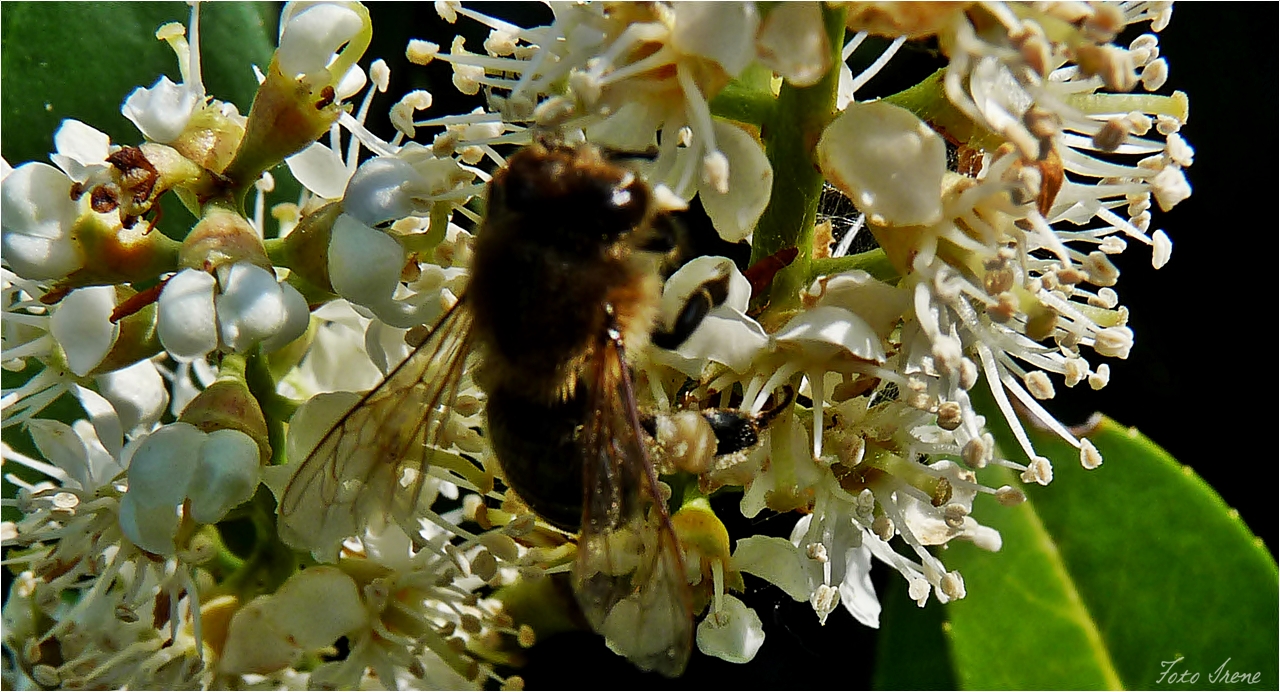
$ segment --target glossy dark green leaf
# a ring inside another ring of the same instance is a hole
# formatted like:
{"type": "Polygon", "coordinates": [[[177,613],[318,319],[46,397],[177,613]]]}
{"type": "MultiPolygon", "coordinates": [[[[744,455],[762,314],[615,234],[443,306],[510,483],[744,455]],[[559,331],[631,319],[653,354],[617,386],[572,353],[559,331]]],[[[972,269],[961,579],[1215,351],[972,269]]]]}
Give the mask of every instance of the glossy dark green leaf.
{"type": "MultiPolygon", "coordinates": [[[[1082,469],[1077,451],[1048,432],[1028,429],[1036,449],[1054,461],[1055,478],[1047,488],[1029,487],[1027,503],[1006,509],[984,495],[975,504],[975,517],[1002,532],[1004,547],[996,555],[959,541],[940,555],[950,568],[963,572],[968,593],[964,600],[920,610],[905,597],[905,588],[891,588],[886,595],[875,682],[878,689],[1094,689],[1099,688],[1264,689],[1277,687],[1277,566],[1265,548],[1209,485],[1136,431],[1101,416],[1081,434],[1092,440],[1106,461],[1093,471],[1082,469]]],[[[1011,471],[995,468],[982,472],[985,484],[1022,486],[1011,471]]],[[[993,426],[1004,450],[1018,449],[1007,428],[993,426]]]]}
{"type": "MultiPolygon", "coordinates": [[[[1277,568],[1268,551],[1207,484],[1136,431],[1101,417],[1082,433],[1094,442],[1106,461],[1092,472],[1080,467],[1078,452],[1048,432],[1028,430],[1037,449],[1054,461],[1055,478],[1047,488],[1030,487],[1026,504],[1005,509],[986,496],[975,503],[975,517],[1001,531],[1005,543],[999,554],[986,553],[962,542],[941,554],[948,567],[964,573],[968,596],[945,608],[951,670],[959,687],[1072,689],[1173,687],[1185,689],[1277,687],[1277,568]]],[[[935,624],[918,617],[901,632],[887,632],[879,664],[911,673],[906,641],[927,641],[935,624]]],[[[910,687],[913,678],[878,670],[877,681],[884,688],[910,687]]],[[[1019,484],[1012,472],[991,468],[982,477],[988,485],[1019,484]]],[[[1007,449],[1017,449],[1007,433],[998,441],[1007,449]]]]}
{"type": "MultiPolygon", "coordinates": [[[[0,79],[4,86],[2,109],[4,137],[0,152],[12,166],[30,160],[46,160],[53,147],[53,135],[64,118],[77,118],[107,133],[115,143],[137,143],[142,135],[119,113],[122,102],[135,87],[149,87],[163,74],[180,83],[177,59],[168,44],[155,38],[156,29],[168,22],[188,23],[190,8],[184,3],[5,2],[0,27],[0,79]]],[[[206,93],[234,104],[246,114],[257,87],[251,64],[267,65],[274,48],[279,7],[273,3],[205,3],[201,8],[201,52],[206,93]]]]}

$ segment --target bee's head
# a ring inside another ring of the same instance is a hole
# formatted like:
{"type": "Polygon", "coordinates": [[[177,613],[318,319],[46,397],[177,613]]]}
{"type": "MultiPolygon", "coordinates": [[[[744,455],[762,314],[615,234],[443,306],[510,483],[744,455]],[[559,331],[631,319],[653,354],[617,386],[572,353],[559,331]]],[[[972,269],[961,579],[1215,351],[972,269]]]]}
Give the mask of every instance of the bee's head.
{"type": "Polygon", "coordinates": [[[595,252],[617,243],[646,222],[650,214],[651,194],[648,185],[631,169],[606,161],[595,148],[586,145],[574,147],[535,144],[521,150],[510,158],[505,169],[494,177],[489,190],[490,213],[517,216],[524,234],[536,234],[536,242],[574,252],[595,252]]]}

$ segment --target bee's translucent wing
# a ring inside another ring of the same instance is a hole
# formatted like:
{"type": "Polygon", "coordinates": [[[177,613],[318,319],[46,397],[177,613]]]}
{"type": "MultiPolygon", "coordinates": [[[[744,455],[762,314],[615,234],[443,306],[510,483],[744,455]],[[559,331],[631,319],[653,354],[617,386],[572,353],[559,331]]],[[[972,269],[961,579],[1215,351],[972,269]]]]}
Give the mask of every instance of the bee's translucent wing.
{"type": "Polygon", "coordinates": [[[594,629],[604,636],[611,649],[631,660],[637,667],[675,677],[683,672],[690,653],[692,630],[690,593],[680,549],[658,487],[658,479],[641,440],[640,423],[620,338],[614,333],[595,362],[596,370],[591,382],[592,412],[583,429],[584,471],[584,509],[578,557],[573,570],[574,589],[582,610],[594,629]]]}
{"type": "Polygon", "coordinates": [[[434,454],[446,454],[438,449],[439,438],[448,418],[470,348],[471,314],[464,297],[440,319],[426,340],[329,429],[299,466],[280,497],[280,537],[291,546],[333,558],[343,539],[359,534],[367,525],[376,527],[389,520],[406,527],[410,536],[434,454]]]}

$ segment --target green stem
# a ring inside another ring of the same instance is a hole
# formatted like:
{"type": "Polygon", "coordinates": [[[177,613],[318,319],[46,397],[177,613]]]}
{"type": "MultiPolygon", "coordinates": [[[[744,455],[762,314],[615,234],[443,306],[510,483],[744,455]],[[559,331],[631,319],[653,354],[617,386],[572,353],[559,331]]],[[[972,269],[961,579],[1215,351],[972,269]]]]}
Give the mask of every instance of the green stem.
{"type": "Polygon", "coordinates": [[[243,602],[247,602],[259,594],[272,593],[310,559],[302,557],[281,542],[277,534],[275,520],[275,503],[269,490],[261,486],[254,498],[247,503],[248,515],[253,531],[252,550],[249,556],[240,563],[237,569],[218,585],[211,597],[222,594],[234,594],[243,602]]]}
{"type": "Polygon", "coordinates": [[[889,260],[882,249],[877,248],[863,253],[836,258],[822,258],[813,260],[811,264],[811,270],[805,283],[809,283],[822,276],[829,276],[853,270],[860,270],[865,271],[878,280],[895,285],[901,277],[898,271],[889,260]]]}
{"type": "Polygon", "coordinates": [[[908,110],[952,141],[988,151],[993,151],[1005,141],[984,127],[973,121],[953,104],[946,95],[944,80],[947,68],[941,68],[917,84],[882,99],[886,102],[908,110]]]}
{"type": "Polygon", "coordinates": [[[272,464],[281,464],[285,462],[284,458],[286,445],[284,422],[291,418],[300,403],[281,395],[276,390],[276,383],[271,374],[268,360],[259,347],[247,361],[245,377],[250,392],[259,403],[266,419],[268,439],[272,452],[272,464]]]}
{"type": "MultiPolygon", "coordinates": [[[[810,273],[813,251],[814,227],[824,179],[816,164],[815,149],[824,129],[834,117],[839,71],[833,68],[816,84],[810,87],[782,86],[772,116],[762,126],[762,138],[774,175],[770,201],[754,232],[751,263],[757,262],[787,248],[796,247],[800,253],[791,265],[778,274],[770,291],[770,304],[785,309],[795,305],[810,273]]],[[[838,65],[844,30],[844,8],[823,6],[823,20],[833,54],[833,65],[838,65]]]]}
{"type": "Polygon", "coordinates": [[[772,93],[770,82],[773,73],[756,62],[727,85],[710,101],[709,106],[713,115],[735,121],[761,126],[772,118],[777,97],[772,93]]]}
{"type": "Polygon", "coordinates": [[[246,377],[247,360],[243,354],[235,353],[224,354],[221,360],[218,373],[220,379],[225,378],[244,381],[246,377]]]}

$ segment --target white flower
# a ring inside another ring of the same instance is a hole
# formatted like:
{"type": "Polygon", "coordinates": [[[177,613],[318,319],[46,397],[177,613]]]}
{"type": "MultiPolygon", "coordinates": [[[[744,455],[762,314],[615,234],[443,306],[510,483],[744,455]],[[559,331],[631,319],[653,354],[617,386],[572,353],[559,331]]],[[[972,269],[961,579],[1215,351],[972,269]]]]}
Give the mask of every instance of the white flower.
{"type": "Polygon", "coordinates": [[[738,372],[745,372],[756,356],[768,344],[768,337],[758,323],[745,315],[751,295],[750,284],[729,258],[719,257],[701,257],[688,262],[670,277],[664,286],[659,324],[670,324],[676,319],[692,293],[709,281],[728,275],[728,291],[724,301],[709,311],[692,334],[673,350],[650,349],[650,360],[674,367],[690,377],[699,377],[708,363],[713,361],[725,365],[738,372]]]}
{"type": "Polygon", "coordinates": [[[282,346],[305,333],[309,317],[308,305],[299,292],[286,282],[278,282],[271,273],[249,262],[240,262],[218,268],[217,277],[207,272],[189,269],[181,271],[168,281],[158,300],[158,336],[165,349],[179,361],[188,361],[203,357],[220,346],[236,352],[244,352],[260,342],[269,352],[282,346]]]}
{"type": "Polygon", "coordinates": [[[936,223],[943,215],[939,194],[946,165],[946,147],[940,136],[908,111],[885,102],[873,102],[864,104],[852,104],[825,129],[817,150],[819,163],[828,179],[847,194],[862,212],[868,215],[868,221],[882,226],[912,226],[936,223]]]}
{"type": "Polygon", "coordinates": [[[368,226],[377,226],[410,216],[429,216],[434,204],[445,202],[446,207],[463,204],[481,191],[473,182],[477,174],[450,157],[441,158],[434,155],[431,150],[415,143],[409,143],[391,156],[381,156],[370,159],[361,165],[350,179],[343,197],[343,208],[346,213],[368,226]]]}
{"type": "MultiPolygon", "coordinates": [[[[189,564],[180,559],[158,560],[141,552],[123,533],[120,521],[119,471],[127,464],[117,452],[108,452],[94,434],[99,422],[78,421],[72,426],[50,421],[33,421],[31,428],[41,450],[55,465],[28,458],[3,445],[4,462],[24,465],[55,480],[32,485],[8,475],[18,487],[16,506],[23,512],[22,520],[7,526],[6,546],[17,544],[30,547],[10,554],[9,560],[21,573],[5,607],[6,645],[22,665],[47,683],[91,687],[201,687],[202,634],[198,612],[196,584],[189,564]],[[63,591],[78,591],[74,605],[60,606],[63,591]],[[22,611],[42,614],[35,622],[10,618],[22,611]],[[119,655],[126,651],[132,665],[118,665],[119,655]],[[10,628],[16,623],[25,639],[17,640],[10,628]],[[157,623],[164,623],[165,636],[157,637],[157,623]],[[48,658],[49,646],[60,655],[48,658]],[[29,644],[41,641],[40,650],[29,644]]],[[[184,555],[197,559],[208,558],[207,546],[194,545],[184,555]]]]}
{"type": "Polygon", "coordinates": [[[696,630],[696,642],[700,652],[734,663],[746,663],[752,660],[764,642],[765,635],[759,616],[739,599],[731,595],[724,595],[719,608],[701,621],[696,630]]]}
{"type": "MultiPolygon", "coordinates": [[[[39,299],[45,292],[39,283],[22,279],[5,270],[1,270],[4,286],[3,359],[11,371],[40,366],[40,371],[17,388],[5,390],[0,403],[4,411],[4,427],[29,421],[64,393],[71,393],[91,415],[96,425],[108,415],[119,418],[112,426],[118,431],[113,435],[100,434],[105,443],[141,426],[147,428],[159,418],[168,402],[168,395],[151,360],[141,360],[127,367],[96,373],[115,345],[118,327],[108,321],[116,294],[115,287],[95,287],[72,292],[58,305],[46,306],[39,299]],[[94,380],[105,402],[82,381],[82,376],[95,372],[94,380]]],[[[112,451],[118,451],[120,443],[117,438],[112,451]]]]}
{"type": "MultiPolygon", "coordinates": [[[[377,366],[366,349],[366,330],[371,332],[377,328],[371,319],[361,316],[346,300],[334,300],[320,307],[313,314],[317,322],[313,341],[305,357],[279,384],[279,391],[284,395],[305,399],[320,393],[339,391],[367,391],[379,383],[386,372],[377,366]]],[[[400,348],[391,361],[397,363],[408,353],[402,330],[395,330],[399,335],[398,343],[400,348]]]]}
{"type": "MultiPolygon", "coordinates": [[[[407,252],[398,240],[392,235],[365,225],[349,214],[342,214],[335,223],[328,252],[330,281],[339,295],[355,304],[366,307],[383,322],[393,327],[406,328],[432,322],[451,306],[467,274],[460,268],[443,269],[429,264],[419,268],[420,274],[415,281],[402,285],[402,276],[407,260],[407,252]]],[[[459,231],[452,228],[448,232],[460,245],[459,231]]]]}
{"type": "Polygon", "coordinates": [[[0,183],[0,222],[3,226],[3,260],[20,276],[30,279],[59,279],[85,265],[83,250],[75,240],[72,229],[80,213],[80,206],[71,196],[73,181],[57,169],[42,163],[27,163],[17,168],[0,183]]]}
{"type": "Polygon", "coordinates": [[[175,84],[166,76],[161,76],[151,88],[136,88],[126,99],[120,111],[150,140],[162,143],[172,142],[181,135],[194,112],[204,105],[205,93],[201,72],[199,45],[199,5],[193,3],[190,22],[190,44],[185,40],[183,28],[177,24],[167,24],[157,32],[157,37],[169,42],[177,56],[183,84],[175,84]]]}
{"type": "Polygon", "coordinates": [[[507,122],[535,122],[584,132],[588,141],[625,151],[644,151],[661,143],[657,159],[645,171],[652,184],[664,184],[687,200],[699,192],[720,235],[734,241],[748,236],[767,204],[772,185],[772,170],[760,144],[742,130],[712,116],[707,102],[755,59],[759,18],[753,4],[735,2],[636,7],[637,12],[607,13],[598,5],[556,7],[556,21],[550,26],[525,30],[466,8],[455,11],[488,25],[497,33],[516,38],[523,46],[500,40],[486,43],[490,56],[477,56],[466,51],[459,37],[449,53],[435,56],[454,64],[456,86],[470,94],[483,85],[510,91],[491,102],[507,122]],[[518,79],[488,75],[489,71],[519,75],[518,79]]]}
{"type": "Polygon", "coordinates": [[[119,333],[119,325],[110,321],[110,317],[116,306],[116,289],[111,286],[99,286],[75,290],[66,296],[51,316],[50,333],[63,349],[69,369],[78,376],[85,376],[99,364],[112,348],[119,333]]]}
{"type": "Polygon", "coordinates": [[[157,430],[140,441],[129,460],[129,487],[120,503],[120,528],[132,542],[151,553],[173,555],[175,551],[174,539],[180,521],[179,506],[189,499],[191,518],[198,523],[216,523],[231,509],[249,499],[257,486],[260,474],[258,446],[247,434],[236,430],[220,430],[206,434],[188,423],[173,423],[157,430]]]}

